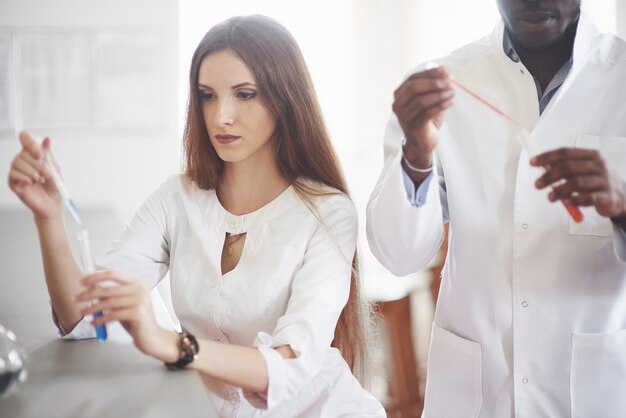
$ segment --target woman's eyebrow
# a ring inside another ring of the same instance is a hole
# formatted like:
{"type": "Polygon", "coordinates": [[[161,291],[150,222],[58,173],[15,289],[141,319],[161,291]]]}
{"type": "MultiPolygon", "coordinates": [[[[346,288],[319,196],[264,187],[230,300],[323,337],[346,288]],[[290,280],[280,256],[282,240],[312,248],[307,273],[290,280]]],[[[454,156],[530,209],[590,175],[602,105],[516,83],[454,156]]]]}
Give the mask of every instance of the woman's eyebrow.
{"type": "MultiPolygon", "coordinates": [[[[251,82],[243,82],[232,86],[231,88],[233,89],[243,87],[249,86],[252,87],[256,87],[256,84],[255,84],[251,82]]],[[[206,85],[201,83],[198,83],[198,87],[201,88],[212,89],[212,87],[206,85]]]]}
{"type": "Polygon", "coordinates": [[[238,88],[248,86],[252,87],[256,87],[256,84],[255,84],[251,82],[244,82],[235,85],[231,87],[234,88],[238,88]]]}

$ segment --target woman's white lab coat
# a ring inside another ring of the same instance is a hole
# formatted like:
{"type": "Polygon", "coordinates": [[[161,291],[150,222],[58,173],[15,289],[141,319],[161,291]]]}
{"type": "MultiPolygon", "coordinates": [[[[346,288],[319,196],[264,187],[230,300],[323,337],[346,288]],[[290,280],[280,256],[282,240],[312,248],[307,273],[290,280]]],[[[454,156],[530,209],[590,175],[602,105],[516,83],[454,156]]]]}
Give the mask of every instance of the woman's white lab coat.
{"type": "MultiPolygon", "coordinates": [[[[385,166],[368,206],[367,232],[370,246],[377,258],[395,274],[406,274],[422,268],[436,252],[442,239],[443,223],[449,219],[451,230],[449,248],[433,327],[429,359],[424,417],[618,417],[626,414],[626,234],[590,209],[584,209],[584,223],[573,223],[561,203],[549,203],[546,191],[538,191],[533,184],[542,172],[528,164],[529,157],[514,138],[516,127],[466,94],[458,90],[453,107],[447,112],[437,150],[436,175],[430,184],[425,205],[416,208],[409,203],[402,179],[400,156],[402,132],[394,116],[390,122],[385,137],[385,166]]],[[[453,76],[520,121],[531,134],[531,141],[540,152],[561,147],[597,148],[622,179],[626,179],[626,43],[612,35],[600,34],[586,16],[581,17],[575,43],[572,72],[541,117],[534,80],[522,64],[513,62],[504,54],[502,45],[503,27],[501,23],[491,35],[459,50],[439,62],[450,68],[453,76]]]]}

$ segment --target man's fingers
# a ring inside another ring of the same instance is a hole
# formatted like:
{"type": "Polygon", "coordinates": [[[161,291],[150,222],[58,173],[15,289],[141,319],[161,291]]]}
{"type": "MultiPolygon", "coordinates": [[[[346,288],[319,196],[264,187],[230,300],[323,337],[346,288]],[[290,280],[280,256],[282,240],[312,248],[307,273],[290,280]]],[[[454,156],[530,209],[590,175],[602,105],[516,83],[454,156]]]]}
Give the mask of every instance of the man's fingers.
{"type": "Polygon", "coordinates": [[[578,176],[580,177],[575,177],[559,185],[555,186],[548,196],[551,201],[568,198],[574,195],[581,195],[579,196],[589,195],[594,192],[608,189],[607,188],[606,180],[600,176],[578,176]]]}
{"type": "MultiPolygon", "coordinates": [[[[604,165],[594,160],[582,159],[584,160],[565,160],[547,167],[545,173],[535,181],[535,186],[540,189],[550,185],[564,180],[569,181],[575,179],[576,177],[591,176],[602,176],[604,165]]],[[[583,181],[579,179],[578,181],[583,181]]]]}
{"type": "Polygon", "coordinates": [[[401,108],[394,101],[394,112],[402,119],[406,114],[406,119],[412,120],[421,113],[424,113],[428,111],[432,108],[437,107],[443,102],[451,99],[454,95],[454,90],[448,90],[441,92],[435,92],[413,97],[411,101],[401,108]]]}
{"type": "Polygon", "coordinates": [[[551,166],[567,160],[601,160],[598,150],[579,148],[560,148],[555,150],[549,151],[536,156],[531,159],[531,165],[536,166],[551,166]]]}
{"type": "Polygon", "coordinates": [[[427,69],[413,73],[404,81],[409,81],[416,80],[434,78],[449,78],[449,71],[446,67],[442,66],[437,66],[439,67],[427,69]]]}
{"type": "Polygon", "coordinates": [[[450,98],[454,93],[454,89],[445,81],[434,79],[426,79],[403,84],[396,92],[394,95],[394,105],[398,108],[402,108],[416,101],[425,100],[431,95],[435,97],[441,96],[450,98]]]}
{"type": "Polygon", "coordinates": [[[418,73],[417,73],[405,80],[394,92],[394,99],[401,107],[415,96],[443,90],[452,89],[449,77],[447,76],[436,76],[428,75],[437,70],[436,69],[418,73]]]}

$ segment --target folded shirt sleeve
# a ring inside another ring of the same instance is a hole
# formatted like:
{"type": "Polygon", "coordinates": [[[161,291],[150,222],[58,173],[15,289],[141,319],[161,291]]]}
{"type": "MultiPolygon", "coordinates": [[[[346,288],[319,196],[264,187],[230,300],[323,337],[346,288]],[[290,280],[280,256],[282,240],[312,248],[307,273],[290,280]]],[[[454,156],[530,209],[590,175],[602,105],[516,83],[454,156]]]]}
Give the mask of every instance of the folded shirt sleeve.
{"type": "Polygon", "coordinates": [[[54,324],[57,328],[59,337],[69,340],[79,340],[83,339],[96,338],[96,333],[95,328],[89,321],[89,317],[84,317],[69,332],[62,327],[54,310],[51,305],[52,318],[54,324]]]}
{"type": "Polygon", "coordinates": [[[413,182],[405,170],[403,168],[402,173],[402,178],[406,190],[407,198],[413,207],[419,207],[423,205],[426,201],[427,196],[430,183],[434,177],[433,170],[423,181],[420,185],[416,188],[413,182]]]}
{"type": "Polygon", "coordinates": [[[354,205],[346,196],[334,196],[319,206],[319,216],[320,222],[307,247],[301,268],[294,277],[291,294],[285,314],[280,317],[271,335],[264,332],[258,332],[254,345],[260,352],[265,360],[269,376],[267,395],[244,391],[244,395],[255,407],[263,409],[270,408],[286,400],[293,399],[298,393],[322,368],[332,342],[339,317],[349,298],[352,262],[355,253],[357,238],[357,219],[354,205]],[[297,357],[290,359],[283,358],[274,348],[289,345],[297,357]]]}

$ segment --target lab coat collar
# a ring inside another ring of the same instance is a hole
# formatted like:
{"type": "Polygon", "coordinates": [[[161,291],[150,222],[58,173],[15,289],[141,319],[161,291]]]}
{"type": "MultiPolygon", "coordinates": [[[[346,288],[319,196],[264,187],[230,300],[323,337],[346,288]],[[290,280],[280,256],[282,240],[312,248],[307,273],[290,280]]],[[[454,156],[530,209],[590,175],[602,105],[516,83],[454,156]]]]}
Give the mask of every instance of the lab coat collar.
{"type": "Polygon", "coordinates": [[[579,19],[578,26],[573,49],[573,66],[569,78],[574,79],[584,65],[590,52],[594,44],[594,40],[600,33],[600,32],[586,13],[582,12],[579,19]]]}
{"type": "MultiPolygon", "coordinates": [[[[595,43],[594,41],[600,34],[600,32],[586,13],[581,11],[574,43],[573,52],[573,61],[571,71],[541,116],[540,121],[548,110],[556,104],[572,84],[586,63],[595,43]]],[[[503,46],[503,40],[505,28],[502,20],[500,20],[492,32],[490,41],[493,48],[495,48],[497,54],[501,59],[499,60],[509,68],[514,68],[515,64],[508,56],[505,52],[503,46]]]]}
{"type": "Polygon", "coordinates": [[[573,49],[573,62],[571,71],[553,98],[548,108],[556,105],[572,85],[587,62],[595,44],[594,40],[600,35],[600,32],[586,13],[582,12],[578,24],[576,36],[573,49]]]}

